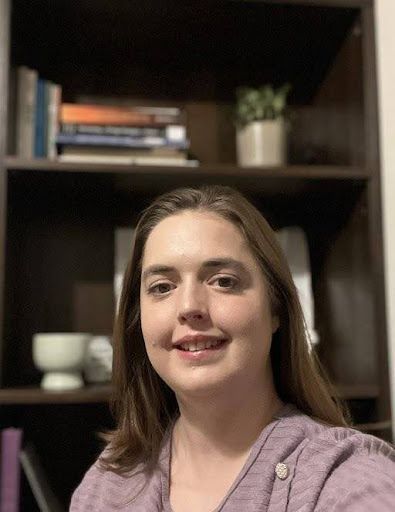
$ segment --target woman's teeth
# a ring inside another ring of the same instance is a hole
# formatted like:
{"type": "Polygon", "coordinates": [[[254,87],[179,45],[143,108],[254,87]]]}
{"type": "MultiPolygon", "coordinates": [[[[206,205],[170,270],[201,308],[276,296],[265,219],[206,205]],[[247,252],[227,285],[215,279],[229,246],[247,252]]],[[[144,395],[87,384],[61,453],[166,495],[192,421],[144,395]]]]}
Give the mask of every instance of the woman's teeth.
{"type": "Polygon", "coordinates": [[[181,350],[194,352],[196,351],[203,350],[215,347],[222,343],[225,340],[213,340],[211,341],[195,343],[191,343],[185,344],[179,347],[181,350]]]}

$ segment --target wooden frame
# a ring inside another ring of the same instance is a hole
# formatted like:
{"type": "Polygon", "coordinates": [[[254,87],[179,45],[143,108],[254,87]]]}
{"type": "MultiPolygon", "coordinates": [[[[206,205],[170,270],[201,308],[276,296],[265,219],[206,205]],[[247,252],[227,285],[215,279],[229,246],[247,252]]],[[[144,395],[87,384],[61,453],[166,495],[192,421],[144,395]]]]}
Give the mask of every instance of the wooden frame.
{"type": "MultiPolygon", "coordinates": [[[[132,166],[63,163],[44,159],[24,160],[6,153],[6,130],[0,130],[0,382],[0,403],[3,409],[3,422],[16,418],[23,423],[24,411],[28,410],[39,424],[39,410],[43,407],[50,418],[51,406],[62,419],[66,408],[75,411],[75,421],[85,403],[89,409],[90,422],[83,434],[90,435],[98,418],[110,396],[110,388],[88,388],[75,393],[60,393],[56,398],[32,386],[39,381],[31,362],[26,364],[26,374],[20,378],[21,389],[17,389],[10,378],[9,363],[23,365],[27,360],[30,331],[49,318],[45,327],[55,325],[54,319],[67,309],[67,297],[45,315],[37,306],[25,327],[19,327],[16,312],[25,312],[33,301],[36,287],[45,270],[60,257],[59,269],[67,268],[59,283],[65,288],[81,284],[86,287],[72,293],[94,294],[94,285],[102,286],[111,295],[112,231],[116,225],[128,225],[142,206],[156,193],[182,183],[194,184],[202,181],[234,184],[255,199],[258,206],[269,211],[269,220],[281,227],[292,220],[299,221],[310,237],[315,280],[314,285],[320,303],[317,307],[326,346],[322,351],[323,360],[333,364],[330,353],[358,342],[351,339],[354,331],[362,334],[362,346],[374,331],[374,338],[367,346],[377,357],[377,380],[353,385],[349,382],[338,382],[340,395],[349,400],[363,402],[365,407],[361,424],[368,430],[389,440],[390,410],[382,228],[376,70],[375,66],[373,2],[368,0],[252,0],[244,3],[264,3],[279,11],[276,6],[290,6],[307,11],[316,7],[324,13],[329,6],[348,10],[344,28],[356,11],[355,34],[350,31],[332,57],[331,66],[313,97],[306,95],[306,104],[297,105],[302,135],[295,142],[301,146],[313,134],[318,142],[329,139],[327,161],[290,165],[280,168],[240,168],[235,164],[234,148],[227,138],[232,131],[228,128],[221,132],[229,111],[226,94],[217,98],[211,84],[207,85],[209,99],[204,103],[194,89],[188,99],[197,142],[196,146],[206,157],[200,167],[132,166]],[[33,269],[28,268],[21,257],[15,263],[12,256],[19,255],[17,239],[24,241],[41,233],[53,253],[47,257],[45,247],[36,249],[31,241],[23,246],[33,261],[33,269]],[[336,296],[330,286],[340,284],[340,294],[346,289],[349,311],[340,311],[339,318],[332,318],[336,296]],[[66,265],[69,258],[78,261],[78,256],[84,252],[86,239],[89,245],[81,273],[66,265]],[[89,265],[99,246],[104,268],[97,271],[98,265],[89,265]],[[46,194],[55,198],[50,208],[42,207],[41,203],[46,194]],[[366,334],[358,323],[358,316],[370,324],[366,334]],[[26,191],[31,191],[31,213],[25,203],[26,191]],[[214,141],[211,148],[204,148],[207,132],[214,141]],[[356,298],[361,289],[368,304],[360,304],[356,298]],[[341,114],[353,102],[355,110],[343,118],[341,114]],[[54,215],[40,232],[40,221],[48,220],[50,212],[54,215]],[[102,199],[112,215],[100,210],[102,199]],[[72,246],[69,253],[62,254],[67,242],[72,246]],[[347,290],[347,278],[356,289],[347,290]],[[84,193],[93,203],[86,207],[84,193]],[[363,255],[355,255],[354,248],[362,249],[363,255]],[[19,271],[24,271],[21,281],[17,284],[19,271]],[[68,200],[77,211],[70,213],[68,200]],[[15,212],[21,216],[22,222],[14,218],[15,212]],[[35,268],[42,262],[44,270],[35,268]],[[339,136],[331,138],[334,130],[339,136]]],[[[10,64],[15,64],[10,56],[12,0],[0,0],[0,126],[7,126],[7,100],[10,64]]],[[[43,284],[43,295],[54,298],[53,281],[43,284]]],[[[68,311],[64,326],[73,329],[73,312],[68,311]]],[[[111,298],[105,297],[103,308],[112,313],[111,298]]],[[[82,321],[87,321],[90,311],[81,311],[82,321]]],[[[77,92],[81,82],[72,84],[77,92]]],[[[61,65],[57,70],[67,75],[61,65]]],[[[204,79],[193,86],[199,88],[204,79]]],[[[369,361],[369,370],[376,363],[369,361]]],[[[81,470],[86,461],[81,459],[81,470]]],[[[36,437],[44,443],[41,434],[36,437]]],[[[360,355],[357,364],[364,360],[360,355]]]]}

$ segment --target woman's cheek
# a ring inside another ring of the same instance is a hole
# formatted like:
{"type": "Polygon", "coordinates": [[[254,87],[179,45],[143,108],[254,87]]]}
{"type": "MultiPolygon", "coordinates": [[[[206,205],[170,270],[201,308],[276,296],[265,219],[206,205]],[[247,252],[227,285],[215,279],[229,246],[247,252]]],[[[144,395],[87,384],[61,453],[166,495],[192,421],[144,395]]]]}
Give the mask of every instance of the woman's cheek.
{"type": "Polygon", "coordinates": [[[165,346],[166,344],[171,343],[172,335],[172,327],[171,314],[168,307],[163,307],[163,304],[162,307],[149,307],[149,316],[142,313],[142,330],[144,339],[148,350],[151,347],[165,346]]]}
{"type": "Polygon", "coordinates": [[[257,315],[256,310],[256,304],[253,302],[242,300],[238,297],[229,297],[228,300],[219,301],[215,308],[213,308],[212,317],[215,323],[221,323],[225,328],[238,331],[248,329],[248,328],[253,320],[254,322],[257,315]]]}

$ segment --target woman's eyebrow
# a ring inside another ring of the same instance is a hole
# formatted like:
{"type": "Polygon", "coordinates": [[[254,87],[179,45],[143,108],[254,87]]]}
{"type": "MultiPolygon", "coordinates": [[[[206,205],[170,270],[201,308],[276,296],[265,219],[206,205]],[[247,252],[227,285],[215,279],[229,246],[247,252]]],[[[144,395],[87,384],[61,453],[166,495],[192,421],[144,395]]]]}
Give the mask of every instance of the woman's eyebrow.
{"type": "Polygon", "coordinates": [[[224,258],[220,258],[210,259],[203,262],[202,267],[205,268],[228,267],[232,268],[241,272],[247,272],[247,268],[244,263],[240,261],[229,257],[224,258]]]}
{"type": "Polygon", "coordinates": [[[149,277],[156,274],[160,274],[173,272],[176,270],[175,267],[168,266],[159,264],[155,264],[146,268],[142,273],[142,279],[143,281],[147,279],[149,277]]]}
{"type": "MultiPolygon", "coordinates": [[[[216,258],[207,260],[203,262],[201,266],[203,269],[214,268],[230,267],[237,271],[242,272],[249,272],[244,264],[244,263],[233,258],[225,257],[227,258],[216,258]]],[[[142,276],[142,280],[145,281],[148,277],[153,275],[173,272],[177,271],[175,267],[159,264],[155,264],[148,267],[143,271],[142,276]]]]}

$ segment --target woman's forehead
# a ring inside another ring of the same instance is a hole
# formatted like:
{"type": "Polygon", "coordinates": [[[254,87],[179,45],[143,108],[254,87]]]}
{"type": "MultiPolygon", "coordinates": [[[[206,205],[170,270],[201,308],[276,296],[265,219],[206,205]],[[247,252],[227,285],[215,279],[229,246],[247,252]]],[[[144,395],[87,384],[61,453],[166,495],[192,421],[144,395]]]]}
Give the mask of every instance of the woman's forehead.
{"type": "Polygon", "coordinates": [[[202,268],[229,267],[258,272],[259,265],[252,253],[244,237],[236,226],[216,214],[206,214],[190,212],[176,216],[168,217],[156,226],[148,238],[145,248],[142,261],[143,275],[148,274],[147,269],[158,266],[189,271],[202,268]]]}
{"type": "Polygon", "coordinates": [[[145,256],[148,257],[151,253],[164,252],[174,253],[203,252],[209,252],[213,250],[224,250],[232,253],[246,250],[247,246],[245,239],[237,227],[229,221],[213,213],[187,211],[166,218],[157,224],[150,234],[145,245],[145,256]]]}

